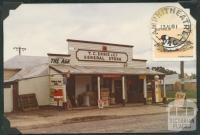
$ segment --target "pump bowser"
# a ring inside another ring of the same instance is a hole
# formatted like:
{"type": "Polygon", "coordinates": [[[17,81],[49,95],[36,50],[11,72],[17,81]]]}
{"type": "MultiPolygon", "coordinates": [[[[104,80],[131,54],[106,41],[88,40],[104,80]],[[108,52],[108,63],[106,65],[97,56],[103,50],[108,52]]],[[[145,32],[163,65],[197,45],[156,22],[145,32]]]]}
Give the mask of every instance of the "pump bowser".
{"type": "Polygon", "coordinates": [[[155,78],[154,79],[151,84],[152,84],[152,102],[154,103],[158,103],[163,101],[161,93],[161,80],[160,80],[158,75],[157,75],[153,77],[155,78]]]}

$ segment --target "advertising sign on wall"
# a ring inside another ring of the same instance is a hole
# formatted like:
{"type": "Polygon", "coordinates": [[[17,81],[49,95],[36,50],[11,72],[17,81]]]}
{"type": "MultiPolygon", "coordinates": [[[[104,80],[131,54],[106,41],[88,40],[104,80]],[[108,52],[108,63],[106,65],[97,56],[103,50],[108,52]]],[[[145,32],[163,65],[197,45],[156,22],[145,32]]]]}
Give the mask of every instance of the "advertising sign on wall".
{"type": "Polygon", "coordinates": [[[70,58],[65,56],[49,56],[49,64],[52,65],[64,65],[69,64],[70,60],[70,58]]]}
{"type": "Polygon", "coordinates": [[[50,104],[53,105],[57,105],[61,106],[64,99],[64,94],[63,94],[65,84],[64,86],[63,81],[63,77],[50,77],[50,104]]]}

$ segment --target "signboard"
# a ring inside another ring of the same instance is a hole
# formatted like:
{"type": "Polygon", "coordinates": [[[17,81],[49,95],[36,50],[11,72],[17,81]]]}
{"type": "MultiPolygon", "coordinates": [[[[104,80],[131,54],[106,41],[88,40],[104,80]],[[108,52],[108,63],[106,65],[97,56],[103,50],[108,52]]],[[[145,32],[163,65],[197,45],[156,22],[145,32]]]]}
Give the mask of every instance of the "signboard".
{"type": "Polygon", "coordinates": [[[183,106],[186,98],[186,93],[182,92],[177,92],[175,96],[175,105],[181,107],[179,106],[183,106]]]}
{"type": "Polygon", "coordinates": [[[61,77],[51,77],[50,80],[50,85],[53,86],[62,86],[63,84],[63,78],[61,77]]]}
{"type": "MultiPolygon", "coordinates": [[[[63,93],[65,85],[63,83],[63,77],[50,77],[50,104],[53,105],[58,105],[58,103],[59,102],[63,103],[62,102],[64,101],[63,93]]],[[[59,105],[63,105],[61,104],[59,104],[59,105]]]]}
{"type": "Polygon", "coordinates": [[[109,62],[126,63],[128,61],[128,57],[127,53],[123,52],[119,52],[107,51],[94,50],[90,50],[78,49],[76,53],[77,60],[82,61],[86,61],[103,62],[109,62]]]}
{"type": "Polygon", "coordinates": [[[69,64],[70,60],[70,58],[65,56],[49,56],[49,64],[52,65],[60,65],[58,64],[63,65],[69,64]]]}

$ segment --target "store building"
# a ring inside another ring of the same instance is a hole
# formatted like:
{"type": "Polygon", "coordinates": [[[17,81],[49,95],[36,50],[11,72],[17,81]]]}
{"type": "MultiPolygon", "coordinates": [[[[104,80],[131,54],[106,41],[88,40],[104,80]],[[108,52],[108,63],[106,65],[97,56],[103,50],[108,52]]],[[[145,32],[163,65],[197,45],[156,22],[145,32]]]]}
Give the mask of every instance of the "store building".
{"type": "MultiPolygon", "coordinates": [[[[103,102],[105,107],[111,104],[120,104],[131,103],[146,102],[148,94],[148,89],[147,82],[153,81],[156,74],[163,82],[164,74],[151,70],[146,68],[146,60],[137,59],[133,59],[133,45],[126,45],[87,41],[67,39],[69,55],[55,54],[48,54],[49,58],[49,65],[50,83],[52,79],[50,87],[52,95],[52,104],[56,104],[53,98],[53,94],[55,89],[64,89],[64,97],[63,101],[65,102],[69,99],[71,102],[72,106],[79,106],[83,105],[87,106],[94,105],[98,105],[103,102]],[[55,82],[60,82],[60,84],[55,84],[55,82]]],[[[158,97],[166,97],[165,91],[160,91],[160,96],[158,97]]],[[[154,102],[162,102],[161,98],[160,99],[156,98],[158,100],[154,102]]],[[[152,89],[153,88],[149,88],[151,93],[152,89]]]]}
{"type": "MultiPolygon", "coordinates": [[[[134,56],[133,51],[133,45],[127,45],[108,43],[88,41],[76,40],[68,39],[68,54],[56,54],[48,53],[48,59],[44,59],[37,64],[30,66],[32,64],[28,64],[23,68],[8,68],[4,66],[4,75],[8,77],[4,83],[13,87],[16,83],[18,84],[15,91],[14,90],[12,95],[13,99],[13,108],[18,108],[15,101],[18,95],[26,93],[35,93],[38,101],[38,105],[58,105],[59,100],[59,105],[63,105],[63,103],[70,103],[72,107],[85,106],[97,106],[101,107],[101,105],[108,106],[114,104],[139,103],[145,103],[148,97],[152,97],[157,102],[162,102],[166,98],[165,89],[156,92],[155,84],[150,86],[148,84],[155,82],[155,76],[159,77],[160,82],[164,80],[164,74],[146,68],[146,60],[138,59],[133,59],[134,56]],[[9,73],[5,73],[8,69],[13,70],[9,73]],[[37,89],[35,84],[37,81],[37,89]]],[[[39,62],[36,60],[32,60],[30,63],[39,62]]]]}

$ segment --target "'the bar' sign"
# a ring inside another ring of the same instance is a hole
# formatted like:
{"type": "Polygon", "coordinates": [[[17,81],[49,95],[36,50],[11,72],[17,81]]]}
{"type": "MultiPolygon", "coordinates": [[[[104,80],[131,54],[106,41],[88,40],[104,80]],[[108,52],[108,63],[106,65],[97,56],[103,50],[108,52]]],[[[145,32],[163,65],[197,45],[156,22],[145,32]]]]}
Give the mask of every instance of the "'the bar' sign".
{"type": "Polygon", "coordinates": [[[79,61],[88,61],[105,62],[109,62],[126,63],[128,61],[128,57],[127,53],[123,52],[106,51],[96,50],[89,50],[79,49],[78,51],[77,49],[76,56],[79,61]]]}

